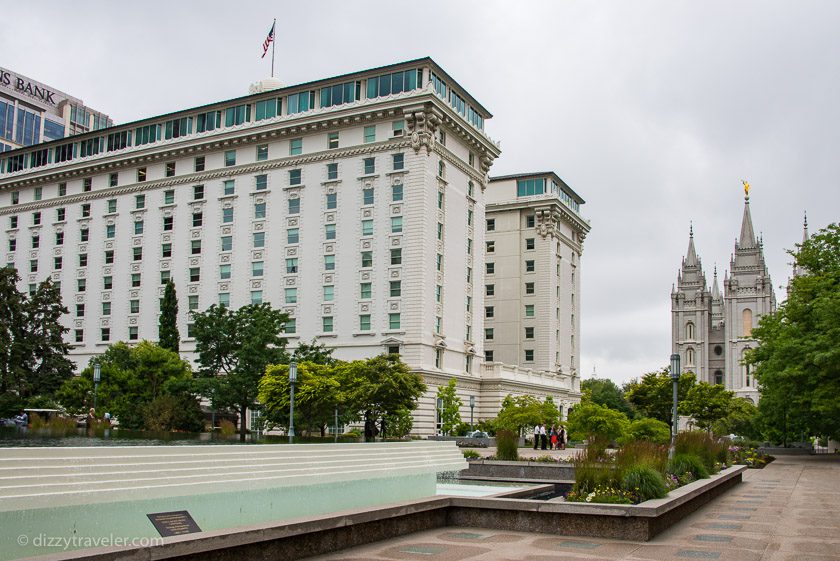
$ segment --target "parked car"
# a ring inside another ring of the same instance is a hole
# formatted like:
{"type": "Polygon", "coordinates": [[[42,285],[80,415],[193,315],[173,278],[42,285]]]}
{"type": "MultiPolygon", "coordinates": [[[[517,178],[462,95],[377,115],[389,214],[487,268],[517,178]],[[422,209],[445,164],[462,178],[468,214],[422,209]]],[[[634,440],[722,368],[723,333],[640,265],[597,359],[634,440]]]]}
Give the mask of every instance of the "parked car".
{"type": "Polygon", "coordinates": [[[490,435],[484,431],[476,430],[477,431],[468,432],[466,436],[469,438],[481,438],[485,439],[490,438],[490,435]]]}

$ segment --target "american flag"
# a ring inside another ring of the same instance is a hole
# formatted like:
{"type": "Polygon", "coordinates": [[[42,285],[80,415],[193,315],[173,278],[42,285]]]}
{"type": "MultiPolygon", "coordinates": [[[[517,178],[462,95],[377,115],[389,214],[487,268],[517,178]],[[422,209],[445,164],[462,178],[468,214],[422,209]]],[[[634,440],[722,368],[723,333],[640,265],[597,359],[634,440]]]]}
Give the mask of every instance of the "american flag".
{"type": "Polygon", "coordinates": [[[263,43],[263,47],[264,51],[261,58],[264,58],[266,54],[269,47],[274,40],[275,28],[276,22],[274,22],[269,32],[267,37],[263,43]]]}

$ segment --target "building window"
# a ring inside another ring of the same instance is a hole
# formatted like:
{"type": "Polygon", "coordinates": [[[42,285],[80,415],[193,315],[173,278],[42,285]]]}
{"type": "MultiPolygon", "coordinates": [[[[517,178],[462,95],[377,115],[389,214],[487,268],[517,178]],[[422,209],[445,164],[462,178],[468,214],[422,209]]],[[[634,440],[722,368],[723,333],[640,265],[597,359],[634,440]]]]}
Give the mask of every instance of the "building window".
{"type": "Polygon", "coordinates": [[[255,232],[252,237],[253,239],[253,248],[261,248],[265,247],[265,232],[255,232]]]}
{"type": "Polygon", "coordinates": [[[376,138],[376,125],[369,125],[364,127],[364,143],[370,143],[375,142],[376,138]]]}
{"type": "Polygon", "coordinates": [[[291,228],[287,230],[287,244],[295,244],[299,243],[299,228],[291,228]]]}
{"type": "Polygon", "coordinates": [[[392,154],[392,158],[393,170],[395,171],[404,170],[404,154],[402,153],[392,154]]]}
{"type": "Polygon", "coordinates": [[[102,342],[106,342],[110,340],[110,328],[101,328],[101,340],[102,342]]]}
{"type": "Polygon", "coordinates": [[[492,306],[486,306],[485,309],[485,318],[494,318],[494,307],[492,306]]]}
{"type": "Polygon", "coordinates": [[[228,293],[219,293],[218,296],[218,302],[220,306],[224,306],[229,307],[230,305],[230,294],[228,293]]]}
{"type": "Polygon", "coordinates": [[[397,216],[395,217],[391,217],[391,233],[401,233],[403,230],[403,216],[397,216]]]}
{"type": "Polygon", "coordinates": [[[327,180],[338,180],[338,163],[327,163],[326,166],[327,176],[327,180]]]}
{"type": "Polygon", "coordinates": [[[75,329],[75,333],[74,334],[76,343],[82,343],[84,340],[84,333],[83,329],[75,329]]]}
{"type": "Polygon", "coordinates": [[[294,318],[289,318],[285,323],[283,327],[284,332],[287,333],[296,333],[296,319],[294,318]]]}
{"type": "Polygon", "coordinates": [[[232,223],[234,218],[234,210],[231,206],[230,208],[224,208],[222,211],[222,223],[232,223]]]}
{"type": "Polygon", "coordinates": [[[141,286],[141,273],[132,273],[131,276],[131,286],[132,288],[136,288],[141,286]]]}
{"type": "Polygon", "coordinates": [[[326,208],[329,210],[337,208],[337,193],[328,193],[326,196],[326,208]]]}
{"type": "Polygon", "coordinates": [[[525,263],[525,268],[526,272],[534,272],[535,270],[535,261],[533,260],[526,260],[525,263]]]}
{"type": "Polygon", "coordinates": [[[495,292],[495,285],[493,284],[486,284],[485,287],[485,295],[488,296],[494,296],[495,292]]]}
{"type": "Polygon", "coordinates": [[[298,258],[286,258],[286,274],[293,274],[298,272],[298,258]]]}
{"type": "Polygon", "coordinates": [[[138,194],[140,195],[135,195],[135,209],[140,210],[140,209],[144,209],[146,205],[146,199],[144,194],[138,194]]]}
{"type": "Polygon", "coordinates": [[[373,266],[373,262],[372,251],[362,251],[361,254],[361,268],[368,268],[373,266]]]}
{"type": "Polygon", "coordinates": [[[488,253],[495,252],[495,241],[486,241],[486,252],[488,253]]]}
{"type": "Polygon", "coordinates": [[[169,231],[173,230],[174,224],[174,217],[172,216],[164,216],[163,219],[163,231],[169,231]]]}
{"type": "Polygon", "coordinates": [[[332,132],[328,134],[328,149],[335,149],[339,147],[339,132],[332,132]]]}
{"type": "Polygon", "coordinates": [[[135,314],[139,313],[140,309],[140,301],[137,299],[133,299],[129,301],[130,307],[130,313],[135,314]]]}
{"type": "Polygon", "coordinates": [[[165,177],[171,177],[175,175],[176,166],[176,162],[167,162],[165,165],[165,177]]]}
{"type": "Polygon", "coordinates": [[[333,331],[333,316],[322,316],[322,329],[324,333],[329,333],[333,331]]]}
{"type": "Polygon", "coordinates": [[[535,239],[533,238],[528,238],[524,241],[526,241],[526,245],[525,249],[528,250],[534,250],[535,248],[535,239]]]}
{"type": "Polygon", "coordinates": [[[288,214],[292,215],[300,213],[300,202],[301,202],[300,198],[289,198],[288,201],[288,214]]]}
{"type": "Polygon", "coordinates": [[[113,224],[109,224],[107,225],[106,226],[106,238],[111,239],[115,237],[115,225],[113,224]]]}
{"type": "Polygon", "coordinates": [[[402,265],[402,248],[392,248],[390,251],[390,265],[402,265]]]}
{"type": "Polygon", "coordinates": [[[107,202],[107,213],[116,213],[117,211],[117,200],[115,199],[109,199],[107,202]]]}
{"type": "Polygon", "coordinates": [[[251,272],[252,277],[262,277],[264,270],[264,261],[256,261],[252,263],[252,274],[251,272]]]}
{"type": "Polygon", "coordinates": [[[541,178],[536,179],[523,179],[517,180],[517,196],[521,197],[542,194],[545,192],[545,180],[541,178]]]}
{"type": "Polygon", "coordinates": [[[494,274],[495,272],[495,264],[492,262],[490,262],[485,264],[486,268],[486,274],[494,274]]]}
{"type": "Polygon", "coordinates": [[[323,301],[333,301],[334,297],[334,285],[326,285],[322,287],[323,289],[323,301]]]}
{"type": "Polygon", "coordinates": [[[40,247],[40,236],[36,234],[33,234],[31,240],[31,245],[33,249],[36,249],[40,247]]]}
{"type": "Polygon", "coordinates": [[[267,189],[267,175],[263,174],[255,176],[255,190],[259,191],[267,189]]]}
{"type": "Polygon", "coordinates": [[[361,234],[364,236],[369,236],[373,235],[373,220],[369,219],[361,220],[361,234]]]}
{"type": "Polygon", "coordinates": [[[222,236],[221,239],[221,251],[231,251],[232,249],[232,236],[222,236]]]}
{"type": "Polygon", "coordinates": [[[325,224],[325,240],[334,240],[336,237],[336,224],[325,224]]]}
{"type": "Polygon", "coordinates": [[[525,349],[524,354],[524,358],[525,362],[533,362],[534,358],[534,350],[532,349],[525,349]]]}
{"type": "Polygon", "coordinates": [[[441,210],[445,209],[444,208],[445,196],[443,192],[442,191],[438,191],[437,196],[437,208],[441,210]]]}
{"type": "Polygon", "coordinates": [[[372,157],[368,158],[363,158],[363,174],[366,175],[375,174],[375,158],[372,157]]]}
{"type": "Polygon", "coordinates": [[[440,285],[436,285],[435,290],[435,299],[436,303],[442,303],[442,286],[440,285]]]}
{"type": "Polygon", "coordinates": [[[191,240],[190,244],[191,246],[191,255],[194,255],[201,254],[202,248],[202,244],[201,240],[191,240]]]}
{"type": "Polygon", "coordinates": [[[58,184],[58,196],[65,196],[67,192],[67,186],[66,182],[62,182],[58,184]]]}
{"type": "Polygon", "coordinates": [[[33,225],[37,225],[36,226],[41,224],[41,212],[34,212],[32,216],[33,216],[33,225]]]}
{"type": "Polygon", "coordinates": [[[13,252],[16,250],[16,246],[17,240],[13,238],[9,240],[8,250],[9,252],[13,252]]]}
{"type": "Polygon", "coordinates": [[[88,255],[85,253],[81,254],[79,254],[79,267],[86,267],[88,263],[88,255]]]}
{"type": "Polygon", "coordinates": [[[110,316],[111,314],[111,302],[109,301],[105,301],[107,302],[102,302],[102,315],[105,316],[110,316]]]}
{"type": "Polygon", "coordinates": [[[134,234],[137,235],[142,235],[144,230],[144,222],[141,220],[139,220],[134,222],[134,234]]]}
{"type": "Polygon", "coordinates": [[[718,370],[717,369],[714,373],[714,384],[717,385],[722,385],[724,384],[723,375],[722,371],[718,370]]]}
{"type": "Polygon", "coordinates": [[[256,161],[264,161],[268,159],[268,145],[258,145],[256,148],[256,161]]]}
{"type": "Polygon", "coordinates": [[[336,269],[335,268],[335,255],[325,255],[324,258],[324,269],[328,271],[336,269]]]}
{"type": "Polygon", "coordinates": [[[289,185],[302,185],[302,178],[301,169],[294,169],[289,171],[289,185]]]}
{"type": "Polygon", "coordinates": [[[525,317],[535,317],[535,306],[532,304],[526,304],[525,307],[525,317]]]}
{"type": "Polygon", "coordinates": [[[195,227],[201,227],[203,224],[203,213],[201,212],[195,212],[192,216],[192,226],[195,227]]]}
{"type": "Polygon", "coordinates": [[[236,150],[229,150],[224,152],[224,163],[225,167],[228,167],[236,165],[236,150]]]}
{"type": "Polygon", "coordinates": [[[88,203],[86,203],[82,205],[81,210],[81,214],[82,218],[85,218],[90,217],[91,209],[91,205],[88,203]]]}
{"type": "Polygon", "coordinates": [[[255,203],[254,208],[254,219],[257,220],[266,218],[266,205],[265,201],[260,203],[255,203]]]}
{"type": "Polygon", "coordinates": [[[235,194],[235,179],[223,180],[223,196],[229,196],[235,194]]]}
{"type": "Polygon", "coordinates": [[[403,184],[397,184],[392,186],[392,202],[398,202],[403,200],[403,184]]]}
{"type": "Polygon", "coordinates": [[[82,304],[76,304],[76,314],[75,312],[76,317],[84,317],[85,315],[85,304],[81,303],[82,304]]]}
{"type": "Polygon", "coordinates": [[[160,274],[160,285],[165,285],[170,281],[171,277],[171,272],[167,270],[165,271],[161,271],[160,274]]]}
{"type": "Polygon", "coordinates": [[[221,280],[226,280],[231,278],[231,264],[223,264],[219,266],[219,276],[221,280]]]}
{"type": "Polygon", "coordinates": [[[530,295],[536,294],[535,293],[535,283],[533,282],[526,282],[525,285],[525,294],[530,295]]]}
{"type": "Polygon", "coordinates": [[[695,338],[695,327],[693,323],[692,322],[688,322],[685,327],[685,336],[687,340],[692,340],[692,342],[695,338]]]}
{"type": "Polygon", "coordinates": [[[288,304],[292,304],[297,303],[297,288],[284,288],[284,302],[288,304]]]}
{"type": "Polygon", "coordinates": [[[145,182],[147,178],[147,169],[144,167],[140,167],[142,168],[138,168],[136,174],[136,178],[137,182],[145,182]]]}
{"type": "Polygon", "coordinates": [[[175,191],[173,190],[168,190],[164,191],[164,205],[169,205],[174,204],[175,200],[175,191]]]}
{"type": "Polygon", "coordinates": [[[374,205],[374,192],[373,188],[363,188],[363,205],[374,205]]]}
{"type": "Polygon", "coordinates": [[[689,348],[687,349],[686,350],[686,366],[693,366],[695,363],[695,353],[693,348],[689,348]]]}
{"type": "Polygon", "coordinates": [[[194,171],[196,172],[200,172],[205,170],[205,156],[197,156],[194,160],[194,171]]]}
{"type": "Polygon", "coordinates": [[[114,250],[107,250],[105,251],[104,260],[106,265],[109,264],[113,264],[114,262],[114,257],[115,253],[114,250]]]}
{"type": "Polygon", "coordinates": [[[525,339],[534,339],[535,329],[534,327],[525,327],[525,339]]]}
{"type": "Polygon", "coordinates": [[[395,137],[399,136],[403,136],[405,127],[405,121],[401,119],[402,120],[397,120],[392,122],[392,126],[393,136],[395,137]]]}
{"type": "Polygon", "coordinates": [[[531,228],[535,227],[535,215],[528,215],[526,218],[526,226],[527,228],[531,228]]]}
{"type": "MultiPolygon", "coordinates": [[[[437,252],[436,257],[436,270],[439,271],[439,272],[443,270],[443,255],[437,252]]],[[[468,267],[468,273],[467,282],[470,282],[470,270],[468,267]]]]}
{"type": "MultiPolygon", "coordinates": [[[[88,177],[83,179],[83,192],[90,192],[92,189],[92,178],[88,177]]],[[[145,181],[145,168],[138,168],[138,181],[145,181]],[[140,173],[142,169],[143,175],[143,179],[140,179],[140,173]]],[[[12,203],[15,204],[17,203],[12,203]]]]}
{"type": "Polygon", "coordinates": [[[261,290],[257,290],[255,291],[251,291],[251,304],[256,305],[262,304],[263,302],[263,294],[261,290]]]}
{"type": "Polygon", "coordinates": [[[371,316],[368,314],[364,314],[359,316],[359,331],[371,331],[371,316]]]}
{"type": "Polygon", "coordinates": [[[485,328],[484,333],[484,337],[486,341],[489,341],[494,339],[494,328],[485,328]]]}
{"type": "Polygon", "coordinates": [[[745,308],[742,312],[742,336],[747,338],[751,337],[752,330],[753,326],[753,315],[751,309],[745,308]]]}
{"type": "Polygon", "coordinates": [[[401,320],[400,313],[389,313],[389,329],[394,330],[400,329],[401,325],[401,320]]]}
{"type": "Polygon", "coordinates": [[[390,297],[401,297],[401,281],[390,281],[390,297]]]}
{"type": "Polygon", "coordinates": [[[367,282],[360,284],[360,299],[368,299],[372,298],[372,283],[367,282]]]}
{"type": "Polygon", "coordinates": [[[57,270],[61,270],[63,264],[61,255],[56,257],[54,257],[54,269],[57,270]]]}
{"type": "Polygon", "coordinates": [[[298,138],[290,140],[290,155],[298,155],[302,154],[302,138],[298,138]]]}

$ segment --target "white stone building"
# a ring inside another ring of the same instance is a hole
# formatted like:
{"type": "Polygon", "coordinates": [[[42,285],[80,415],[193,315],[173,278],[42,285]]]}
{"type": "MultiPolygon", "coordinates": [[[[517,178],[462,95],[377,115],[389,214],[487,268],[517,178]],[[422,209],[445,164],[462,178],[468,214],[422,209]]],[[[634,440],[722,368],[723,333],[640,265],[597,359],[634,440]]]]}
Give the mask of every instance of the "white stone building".
{"type": "MultiPolygon", "coordinates": [[[[164,283],[171,278],[178,288],[182,355],[195,359],[189,312],[220,302],[234,307],[265,301],[291,315],[286,330],[290,347],[313,338],[335,349],[336,358],[350,360],[395,351],[430,385],[415,419],[415,432],[428,435],[435,430],[435,389],[455,376],[464,405],[462,416],[469,419],[469,396],[476,396],[475,420],[496,416],[503,388],[539,388],[541,378],[523,386],[514,370],[483,365],[485,202],[489,168],[500,153],[498,145],[484,133],[484,121],[492,115],[432,60],[426,58],[279,89],[266,81],[250,95],[2,154],[0,161],[0,211],[3,263],[18,268],[24,290],[47,278],[59,283],[70,314],[66,319],[74,360],[81,365],[116,341],[157,340],[159,305],[164,283]]],[[[546,391],[561,390],[553,379],[545,382],[546,391]]]]}
{"type": "Polygon", "coordinates": [[[764,261],[762,241],[755,236],[752,222],[747,191],[740,234],[735,246],[729,269],[724,278],[724,293],[722,297],[718,287],[717,270],[715,269],[711,290],[707,285],[701,262],[695,250],[693,227],[690,231],[689,246],[680,271],[676,287],[672,289],[672,352],[680,355],[682,371],[695,373],[698,380],[713,384],[721,384],[741,397],[748,398],[758,404],[759,391],[749,366],[743,363],[744,353],[758,344],[751,334],[759,319],[764,315],[775,311],[776,301],[769,272],[764,261]]]}
{"type": "Polygon", "coordinates": [[[86,106],[83,101],[42,83],[0,66],[0,153],[93,130],[101,129],[114,125],[109,117],[86,106]]]}

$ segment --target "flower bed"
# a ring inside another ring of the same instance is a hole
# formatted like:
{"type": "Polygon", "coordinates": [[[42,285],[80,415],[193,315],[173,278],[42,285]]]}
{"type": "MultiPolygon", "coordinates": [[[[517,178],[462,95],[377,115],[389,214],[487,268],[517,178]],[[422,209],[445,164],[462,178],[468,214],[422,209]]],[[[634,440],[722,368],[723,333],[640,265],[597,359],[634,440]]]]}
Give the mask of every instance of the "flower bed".
{"type": "Polygon", "coordinates": [[[733,445],[728,448],[729,453],[734,463],[748,466],[749,468],[760,469],[764,468],[767,464],[773,461],[775,457],[759,451],[755,446],[747,446],[733,445]]]}

